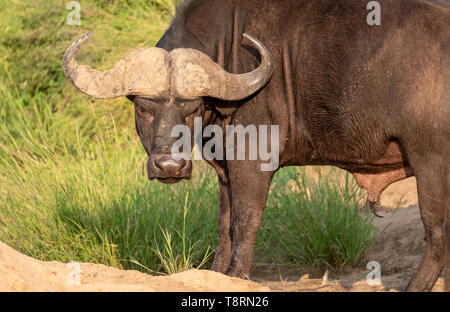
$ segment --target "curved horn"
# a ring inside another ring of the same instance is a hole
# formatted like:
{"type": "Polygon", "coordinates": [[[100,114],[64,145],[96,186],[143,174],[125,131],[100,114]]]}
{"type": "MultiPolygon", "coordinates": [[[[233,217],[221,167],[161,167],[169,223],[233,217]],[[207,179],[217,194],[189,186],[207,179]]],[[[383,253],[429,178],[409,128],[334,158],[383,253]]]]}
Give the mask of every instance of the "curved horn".
{"type": "Polygon", "coordinates": [[[246,98],[260,90],[269,80],[273,73],[274,68],[272,56],[269,50],[260,41],[248,34],[244,34],[244,37],[248,38],[259,52],[261,56],[261,62],[260,66],[251,72],[242,74],[233,74],[226,71],[218,64],[205,54],[197,50],[191,49],[177,49],[172,51],[171,54],[175,62],[173,70],[173,83],[176,87],[176,92],[179,96],[187,98],[194,97],[207,96],[232,101],[240,100],[246,98]]]}
{"type": "Polygon", "coordinates": [[[270,79],[273,73],[274,68],[272,55],[266,46],[262,42],[250,35],[245,33],[243,36],[251,41],[251,42],[261,55],[261,63],[259,67],[251,72],[243,74],[233,74],[226,72],[221,73],[224,77],[224,82],[219,84],[219,86],[214,90],[210,96],[226,100],[241,100],[259,91],[270,79]]]}
{"type": "Polygon", "coordinates": [[[87,65],[80,65],[76,62],[75,58],[81,45],[92,35],[91,31],[78,39],[68,48],[64,55],[62,63],[65,75],[77,89],[93,97],[101,99],[109,99],[132,94],[152,97],[156,97],[167,91],[169,87],[169,62],[167,59],[167,52],[158,48],[139,48],[131,52],[122,59],[111,69],[104,72],[99,71],[87,65]],[[158,80],[153,78],[158,76],[158,80]]]}

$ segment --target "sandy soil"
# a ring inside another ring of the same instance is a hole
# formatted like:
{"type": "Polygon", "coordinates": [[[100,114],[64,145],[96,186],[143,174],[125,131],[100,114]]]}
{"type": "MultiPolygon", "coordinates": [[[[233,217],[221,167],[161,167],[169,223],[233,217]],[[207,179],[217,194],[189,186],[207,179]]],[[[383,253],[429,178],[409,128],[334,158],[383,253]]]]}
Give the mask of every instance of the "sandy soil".
{"type": "MultiPolygon", "coordinates": [[[[395,291],[404,289],[419,263],[424,250],[424,234],[417,204],[416,187],[414,177],[388,187],[382,196],[379,212],[386,217],[375,220],[375,225],[383,230],[374,246],[370,249],[360,267],[342,271],[330,271],[327,278],[311,275],[304,271],[287,270],[259,267],[255,268],[252,278],[255,282],[228,277],[222,274],[205,270],[193,270],[169,276],[152,276],[135,271],[120,270],[102,265],[84,263],[79,266],[57,262],[43,262],[21,254],[0,242],[0,291],[201,291],[328,291],[395,291]],[[366,266],[369,261],[376,261],[380,263],[382,286],[369,286],[364,277],[364,272],[368,271],[366,266]]],[[[443,291],[443,281],[441,277],[433,290],[443,291]]]]}
{"type": "Polygon", "coordinates": [[[192,270],[168,276],[151,276],[137,271],[121,270],[98,264],[81,263],[79,269],[73,265],[57,262],[46,262],[37,260],[19,253],[0,242],[0,291],[152,291],[235,291],[239,292],[248,291],[270,291],[267,287],[249,281],[228,277],[222,274],[205,270],[192,270]]]}

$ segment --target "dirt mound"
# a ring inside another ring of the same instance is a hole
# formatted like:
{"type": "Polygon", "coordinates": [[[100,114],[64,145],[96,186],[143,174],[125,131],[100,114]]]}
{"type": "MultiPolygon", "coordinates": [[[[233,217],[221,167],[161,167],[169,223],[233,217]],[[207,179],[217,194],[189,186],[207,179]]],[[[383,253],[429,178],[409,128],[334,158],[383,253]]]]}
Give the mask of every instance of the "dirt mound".
{"type": "Polygon", "coordinates": [[[168,276],[152,276],[136,271],[117,269],[98,264],[83,263],[79,264],[66,264],[58,262],[46,262],[37,260],[19,253],[6,245],[0,242],[0,291],[235,291],[239,292],[246,291],[269,291],[268,288],[249,281],[229,277],[219,273],[205,270],[192,270],[168,276]]]}

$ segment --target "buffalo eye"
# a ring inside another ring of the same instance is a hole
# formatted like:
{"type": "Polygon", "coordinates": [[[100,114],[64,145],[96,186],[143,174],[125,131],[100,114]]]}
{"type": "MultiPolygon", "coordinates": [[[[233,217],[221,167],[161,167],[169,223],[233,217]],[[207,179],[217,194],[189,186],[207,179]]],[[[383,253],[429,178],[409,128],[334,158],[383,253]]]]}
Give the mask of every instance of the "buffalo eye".
{"type": "Polygon", "coordinates": [[[137,115],[141,117],[145,117],[149,118],[153,117],[152,113],[147,109],[140,105],[136,104],[135,105],[135,109],[137,113],[137,115]]]}

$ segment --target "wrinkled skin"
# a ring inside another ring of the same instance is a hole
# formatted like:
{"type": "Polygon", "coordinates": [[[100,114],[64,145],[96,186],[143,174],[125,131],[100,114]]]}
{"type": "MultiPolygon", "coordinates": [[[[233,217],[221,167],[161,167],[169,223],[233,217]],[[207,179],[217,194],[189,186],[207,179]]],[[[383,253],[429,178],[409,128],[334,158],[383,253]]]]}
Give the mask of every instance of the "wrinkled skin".
{"type": "MultiPolygon", "coordinates": [[[[240,102],[228,102],[205,98],[193,103],[174,98],[153,100],[131,97],[137,107],[136,122],[139,135],[149,155],[166,154],[170,145],[176,138],[170,138],[170,128],[179,123],[190,123],[195,114],[203,116],[204,124],[233,125],[280,125],[280,167],[296,165],[333,165],[353,173],[360,186],[368,190],[368,202],[377,202],[381,193],[389,184],[413,175],[417,178],[420,210],[425,230],[426,249],[423,259],[406,290],[413,291],[430,291],[444,267],[445,227],[446,212],[449,208],[448,190],[450,143],[450,6],[440,1],[402,0],[381,0],[382,21],[380,26],[367,26],[367,0],[271,0],[193,0],[181,6],[171,26],[156,46],[170,51],[176,48],[193,48],[202,51],[230,72],[244,73],[258,66],[258,53],[241,43],[242,34],[246,32],[260,39],[272,52],[275,62],[275,70],[271,80],[259,93],[240,102]]],[[[254,161],[210,161],[217,171],[220,188],[220,201],[218,217],[219,243],[212,270],[247,279],[251,271],[254,245],[274,172],[260,171],[260,160],[254,161]]],[[[450,217],[447,213],[446,268],[450,271],[450,217]]],[[[445,276],[446,290],[450,291],[450,272],[445,276]]],[[[183,177],[190,177],[190,166],[183,177]]]]}

